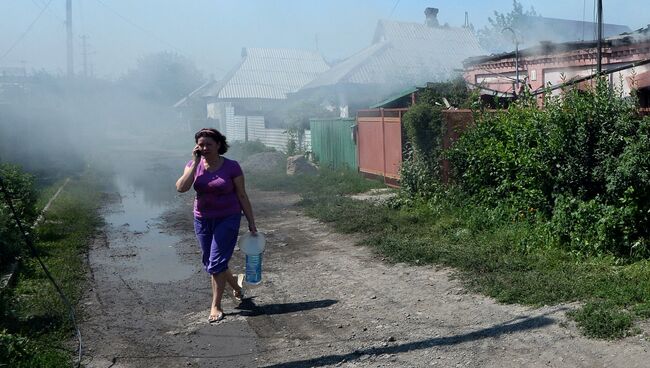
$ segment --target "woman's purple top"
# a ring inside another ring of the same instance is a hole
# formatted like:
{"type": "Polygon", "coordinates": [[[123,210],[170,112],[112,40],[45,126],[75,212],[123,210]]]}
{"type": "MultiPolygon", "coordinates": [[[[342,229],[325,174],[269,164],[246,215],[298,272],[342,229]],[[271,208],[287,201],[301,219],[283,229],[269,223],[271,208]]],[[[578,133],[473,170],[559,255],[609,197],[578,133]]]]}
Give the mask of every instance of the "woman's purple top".
{"type": "MultiPolygon", "coordinates": [[[[236,161],[225,158],[221,167],[217,171],[210,172],[205,169],[204,160],[202,157],[197,167],[193,186],[196,192],[196,196],[193,213],[196,218],[222,218],[241,213],[241,206],[235,190],[233,179],[243,175],[240,165],[236,161]]],[[[186,166],[191,167],[193,161],[190,161],[186,166]]]]}

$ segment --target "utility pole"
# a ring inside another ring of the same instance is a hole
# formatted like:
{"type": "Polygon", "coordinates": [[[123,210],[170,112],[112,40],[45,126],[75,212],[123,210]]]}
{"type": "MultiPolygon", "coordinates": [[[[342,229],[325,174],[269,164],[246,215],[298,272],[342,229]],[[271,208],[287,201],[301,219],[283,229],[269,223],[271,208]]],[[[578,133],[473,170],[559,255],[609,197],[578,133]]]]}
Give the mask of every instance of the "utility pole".
{"type": "Polygon", "coordinates": [[[88,36],[87,35],[83,35],[81,36],[82,42],[82,47],[83,67],[83,76],[88,79],[88,64],[87,59],[88,55],[87,46],[87,40],[88,36]]]}
{"type": "Polygon", "coordinates": [[[598,26],[597,32],[598,36],[597,49],[597,73],[600,75],[602,71],[602,49],[603,27],[603,17],[602,0],[597,0],[597,28],[598,26]]]}
{"type": "Polygon", "coordinates": [[[516,32],[510,27],[505,27],[502,31],[502,32],[507,30],[513,33],[513,40],[515,44],[515,81],[513,81],[513,95],[516,97],[519,91],[519,64],[518,45],[519,41],[518,41],[516,32]]]}
{"type": "Polygon", "coordinates": [[[74,76],[73,59],[73,45],[72,22],[72,0],[66,0],[66,19],[67,41],[67,74],[70,79],[74,76]]]}

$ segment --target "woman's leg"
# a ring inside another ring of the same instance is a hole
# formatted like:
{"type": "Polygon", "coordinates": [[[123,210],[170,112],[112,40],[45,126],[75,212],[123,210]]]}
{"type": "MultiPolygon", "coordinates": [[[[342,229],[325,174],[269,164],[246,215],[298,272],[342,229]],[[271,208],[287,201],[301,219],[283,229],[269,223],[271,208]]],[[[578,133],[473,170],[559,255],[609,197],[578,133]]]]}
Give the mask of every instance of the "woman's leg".
{"type": "Polygon", "coordinates": [[[233,275],[229,269],[224,272],[226,275],[226,282],[230,285],[233,290],[233,296],[240,302],[243,297],[243,291],[241,285],[239,285],[237,278],[233,275]]]}
{"type": "Polygon", "coordinates": [[[221,305],[223,294],[225,287],[227,277],[226,272],[221,272],[217,274],[211,274],[211,281],[212,285],[213,297],[211,306],[210,319],[222,319],[219,315],[223,316],[223,310],[221,305]]]}

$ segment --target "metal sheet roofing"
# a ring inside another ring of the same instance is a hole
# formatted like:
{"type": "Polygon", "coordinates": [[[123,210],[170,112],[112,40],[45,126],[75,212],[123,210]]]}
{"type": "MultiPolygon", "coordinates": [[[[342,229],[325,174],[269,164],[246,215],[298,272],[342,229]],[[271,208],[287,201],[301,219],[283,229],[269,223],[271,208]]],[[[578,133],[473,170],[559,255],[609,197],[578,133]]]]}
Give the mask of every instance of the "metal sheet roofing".
{"type": "MultiPolygon", "coordinates": [[[[587,41],[597,39],[597,23],[591,22],[534,16],[522,16],[521,21],[524,25],[516,27],[521,32],[522,44],[525,47],[532,45],[542,40],[546,41],[557,42],[587,41]]],[[[631,31],[629,27],[624,25],[610,24],[605,23],[603,26],[603,36],[608,37],[631,31]]]]}
{"type": "MultiPolygon", "coordinates": [[[[580,41],[556,43],[542,43],[538,45],[519,50],[519,57],[523,57],[549,55],[557,54],[577,50],[588,50],[597,47],[597,41],[580,41]]],[[[603,43],[603,47],[613,47],[637,43],[641,43],[650,41],[650,25],[646,27],[634,31],[621,33],[621,34],[604,38],[603,43]]],[[[496,54],[476,56],[468,58],[464,62],[464,67],[470,67],[478,64],[506,59],[515,58],[515,51],[496,54]]]]}
{"type": "Polygon", "coordinates": [[[223,80],[209,88],[204,96],[222,99],[285,99],[288,93],[296,91],[330,68],[320,54],[314,51],[287,49],[244,48],[242,52],[242,60],[237,67],[226,76],[223,80]]]}
{"type": "Polygon", "coordinates": [[[424,85],[428,82],[434,82],[446,80],[460,68],[464,59],[485,53],[470,30],[464,28],[446,27],[429,27],[422,24],[387,21],[383,20],[379,22],[375,35],[375,43],[367,48],[336,65],[303,88],[303,90],[338,84],[378,84],[402,86],[424,85]]]}

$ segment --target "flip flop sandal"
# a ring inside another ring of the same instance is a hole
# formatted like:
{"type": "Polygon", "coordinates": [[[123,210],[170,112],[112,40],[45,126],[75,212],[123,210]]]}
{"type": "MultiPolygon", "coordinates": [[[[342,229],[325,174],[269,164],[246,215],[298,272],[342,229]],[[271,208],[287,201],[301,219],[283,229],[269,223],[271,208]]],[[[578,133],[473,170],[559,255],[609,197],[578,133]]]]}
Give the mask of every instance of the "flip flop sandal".
{"type": "Polygon", "coordinates": [[[240,286],[240,291],[238,292],[235,290],[233,290],[233,295],[234,299],[238,302],[242,302],[244,298],[245,294],[245,290],[241,287],[240,286]]]}
{"type": "Polygon", "coordinates": [[[220,321],[224,319],[224,314],[222,311],[215,316],[209,316],[208,321],[208,323],[215,323],[220,321]]]}

